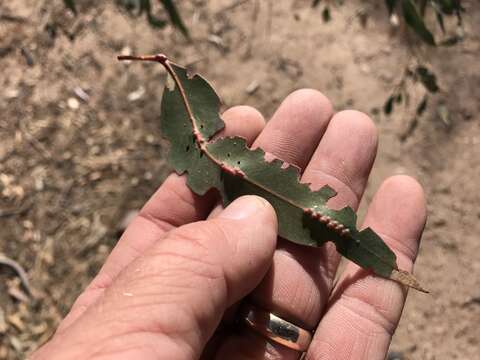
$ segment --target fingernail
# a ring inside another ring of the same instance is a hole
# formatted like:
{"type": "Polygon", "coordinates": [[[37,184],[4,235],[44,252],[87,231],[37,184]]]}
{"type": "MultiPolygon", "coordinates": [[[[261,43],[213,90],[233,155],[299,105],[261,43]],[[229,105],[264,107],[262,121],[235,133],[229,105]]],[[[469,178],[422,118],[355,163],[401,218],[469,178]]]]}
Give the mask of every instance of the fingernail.
{"type": "Polygon", "coordinates": [[[218,217],[228,219],[234,219],[238,220],[247,218],[256,215],[260,212],[264,210],[269,205],[267,201],[260,197],[256,196],[243,196],[230,204],[225,210],[220,213],[218,217]]]}

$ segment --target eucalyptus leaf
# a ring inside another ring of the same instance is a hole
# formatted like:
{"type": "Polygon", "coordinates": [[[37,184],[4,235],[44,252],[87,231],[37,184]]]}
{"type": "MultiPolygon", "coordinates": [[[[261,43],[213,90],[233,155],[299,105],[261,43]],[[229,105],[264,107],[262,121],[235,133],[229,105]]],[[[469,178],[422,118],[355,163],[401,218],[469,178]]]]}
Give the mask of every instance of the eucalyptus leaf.
{"type": "Polygon", "coordinates": [[[187,28],[184,24],[182,19],[173,1],[171,0],[160,0],[168,14],[169,17],[172,24],[182,32],[184,36],[188,39],[191,37],[187,28]]]}
{"type": "Polygon", "coordinates": [[[143,12],[143,4],[142,0],[116,0],[116,2],[119,7],[123,8],[130,14],[134,16],[138,16],[142,14],[143,12]]]}
{"type": "Polygon", "coordinates": [[[412,274],[398,269],[395,255],[379,236],[369,227],[360,231],[356,226],[357,216],[349,206],[339,210],[330,209],[326,202],[337,194],[328,184],[316,191],[312,191],[307,184],[301,183],[299,170],[279,160],[265,161],[265,151],[260,149],[252,150],[248,148],[244,139],[240,137],[218,138],[214,136],[225,126],[219,115],[220,101],[215,91],[200,75],[190,76],[185,68],[171,62],[163,54],[145,57],[127,56],[118,57],[122,60],[144,60],[161,62],[172,77],[175,85],[173,89],[165,88],[161,105],[160,123],[162,132],[171,145],[169,161],[177,173],[186,175],[188,185],[192,191],[201,195],[212,189],[216,189],[226,205],[242,195],[254,194],[263,197],[270,202],[276,211],[279,225],[279,235],[286,239],[301,245],[319,247],[329,240],[334,243],[338,252],[360,266],[371,271],[380,276],[396,280],[408,286],[424,291],[412,274]]]}
{"type": "Polygon", "coordinates": [[[420,14],[422,17],[423,18],[425,16],[427,4],[429,0],[417,0],[417,3],[419,7],[420,13],[420,14]]]}
{"type": "Polygon", "coordinates": [[[396,99],[396,97],[395,95],[391,95],[387,100],[384,105],[383,110],[386,115],[390,115],[392,112],[394,107],[394,103],[396,99]]]}
{"type": "Polygon", "coordinates": [[[149,24],[153,27],[162,28],[166,25],[166,21],[160,19],[153,15],[150,0],[140,0],[141,12],[141,13],[145,12],[147,16],[147,20],[149,24]]]}
{"type": "Polygon", "coordinates": [[[423,41],[430,45],[434,46],[436,45],[435,40],[432,34],[425,24],[424,20],[421,16],[413,0],[402,0],[402,5],[403,15],[407,25],[411,27],[423,41]]]}
{"type": "Polygon", "coordinates": [[[461,5],[461,1],[459,0],[431,0],[432,6],[439,8],[442,13],[448,15],[458,14],[463,11],[464,11],[463,7],[461,5]]]}
{"type": "Polygon", "coordinates": [[[77,14],[77,12],[75,0],[65,0],[63,1],[65,6],[66,7],[71,10],[74,14],[77,14]]]}
{"type": "Polygon", "coordinates": [[[325,23],[330,21],[331,20],[331,16],[330,9],[327,5],[323,10],[322,13],[322,18],[325,23]]]}
{"type": "Polygon", "coordinates": [[[401,104],[403,99],[403,97],[402,93],[398,93],[395,98],[395,102],[398,104],[401,104]]]}
{"type": "Polygon", "coordinates": [[[461,42],[463,41],[463,36],[454,35],[452,36],[447,38],[439,43],[440,46],[446,47],[450,47],[456,45],[461,42]]]}
{"type": "Polygon", "coordinates": [[[437,83],[437,79],[436,75],[429,70],[429,69],[424,66],[418,66],[415,71],[416,74],[421,82],[428,91],[432,93],[435,93],[439,91],[439,87],[437,83]]]}
{"type": "Polygon", "coordinates": [[[444,15],[440,12],[436,12],[436,16],[437,22],[439,25],[443,33],[445,34],[446,32],[443,16],[444,15]]]}
{"type": "Polygon", "coordinates": [[[417,116],[421,116],[425,111],[427,107],[428,103],[428,96],[424,96],[422,100],[417,107],[416,112],[417,116]]]}
{"type": "Polygon", "coordinates": [[[390,16],[392,15],[397,5],[398,1],[399,0],[385,0],[386,5],[390,16]]]}

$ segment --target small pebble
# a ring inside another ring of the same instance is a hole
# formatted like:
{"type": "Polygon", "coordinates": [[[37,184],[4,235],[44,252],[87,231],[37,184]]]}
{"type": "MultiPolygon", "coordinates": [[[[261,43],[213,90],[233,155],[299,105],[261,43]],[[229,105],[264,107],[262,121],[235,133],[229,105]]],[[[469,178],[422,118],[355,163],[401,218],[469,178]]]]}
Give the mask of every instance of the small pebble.
{"type": "Polygon", "coordinates": [[[11,99],[16,98],[19,96],[20,91],[17,89],[7,89],[4,94],[7,99],[11,99]]]}
{"type": "Polygon", "coordinates": [[[131,102],[137,101],[143,97],[145,93],[145,88],[142,86],[141,85],[138,89],[128,94],[127,99],[131,102]]]}
{"type": "Polygon", "coordinates": [[[256,80],[254,80],[246,87],[245,92],[249,95],[251,95],[255,93],[260,87],[260,85],[258,81],[256,80]]]}
{"type": "Polygon", "coordinates": [[[404,356],[402,352],[394,351],[392,351],[388,353],[387,360],[404,360],[404,356]]]}
{"type": "Polygon", "coordinates": [[[86,102],[88,102],[90,98],[89,94],[84,91],[81,87],[77,86],[74,89],[74,91],[75,95],[83,101],[86,102]]]}
{"type": "Polygon", "coordinates": [[[75,98],[70,98],[67,100],[67,104],[69,108],[73,110],[77,110],[78,109],[80,105],[79,101],[75,98]]]}

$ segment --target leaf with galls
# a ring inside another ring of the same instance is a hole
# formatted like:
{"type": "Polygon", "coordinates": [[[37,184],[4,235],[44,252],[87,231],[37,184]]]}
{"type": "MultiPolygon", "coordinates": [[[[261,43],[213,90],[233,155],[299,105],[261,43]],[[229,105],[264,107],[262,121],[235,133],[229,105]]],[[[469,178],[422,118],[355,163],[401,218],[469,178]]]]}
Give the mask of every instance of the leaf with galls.
{"type": "Polygon", "coordinates": [[[327,207],[327,201],[337,194],[328,184],[317,191],[312,191],[307,184],[300,183],[298,169],[293,166],[286,166],[281,160],[266,161],[264,151],[260,149],[252,150],[248,148],[244,139],[239,137],[216,138],[215,135],[224,128],[224,121],[219,117],[220,100],[211,86],[199,75],[189,76],[185,68],[171,62],[164,55],[142,56],[121,56],[119,60],[134,60],[155,61],[161,63],[172,77],[174,84],[173,89],[165,88],[161,106],[161,129],[164,135],[172,143],[168,160],[178,174],[186,174],[188,187],[194,192],[201,195],[213,188],[217,189],[226,205],[240,196],[251,194],[261,196],[270,202],[276,211],[278,219],[280,236],[295,243],[308,246],[321,246],[327,241],[333,241],[339,253],[363,268],[367,269],[384,278],[389,278],[421,291],[425,291],[419,284],[412,274],[398,269],[395,255],[377,234],[370,227],[360,231],[356,228],[357,216],[349,206],[337,211],[327,207]]]}

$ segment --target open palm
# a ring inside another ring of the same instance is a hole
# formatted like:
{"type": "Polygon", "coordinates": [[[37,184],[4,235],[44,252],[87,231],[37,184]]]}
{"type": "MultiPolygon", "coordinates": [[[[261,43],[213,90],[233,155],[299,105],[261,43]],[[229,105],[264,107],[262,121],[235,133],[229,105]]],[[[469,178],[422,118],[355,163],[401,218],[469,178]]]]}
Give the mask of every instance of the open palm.
{"type": "MultiPolygon", "coordinates": [[[[331,242],[318,249],[301,246],[276,238],[276,220],[272,209],[266,206],[248,221],[222,209],[214,192],[201,197],[189,191],[184,178],[173,173],[152,197],[126,231],[96,278],[79,298],[51,341],[33,355],[34,359],[78,358],[135,359],[299,359],[300,353],[275,343],[234,322],[236,304],[247,296],[249,301],[301,327],[315,332],[305,359],[384,359],[394,331],[398,323],[407,292],[397,283],[373,276],[349,261],[334,283],[340,259],[331,242]],[[201,271],[206,265],[214,264],[218,272],[201,271]]],[[[244,136],[253,147],[261,147],[270,155],[297,166],[302,170],[301,180],[316,190],[327,183],[339,193],[329,201],[329,207],[340,208],[346,205],[357,208],[364,191],[376,153],[377,137],[375,125],[369,117],[357,111],[334,112],[328,99],[317,91],[305,89],[288,95],[267,125],[257,110],[242,105],[224,112],[225,134],[244,136]]],[[[376,194],[368,210],[364,225],[372,227],[396,253],[399,268],[412,270],[426,216],[425,201],[421,186],[409,176],[395,176],[385,181],[376,194]]],[[[230,205],[240,207],[241,199],[230,205]]]]}

